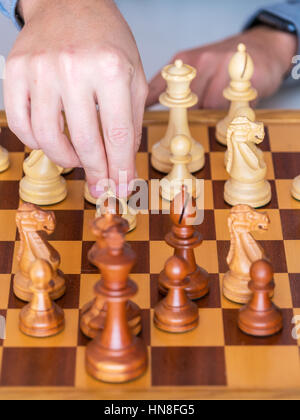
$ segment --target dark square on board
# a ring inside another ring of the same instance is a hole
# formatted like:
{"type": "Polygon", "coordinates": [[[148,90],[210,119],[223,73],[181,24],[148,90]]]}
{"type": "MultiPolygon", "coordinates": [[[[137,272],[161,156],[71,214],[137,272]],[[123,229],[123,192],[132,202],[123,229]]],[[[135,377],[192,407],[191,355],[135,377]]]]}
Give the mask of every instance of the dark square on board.
{"type": "Polygon", "coordinates": [[[300,161],[300,153],[293,152],[295,153],[272,153],[276,180],[277,179],[293,179],[299,175],[300,161]]]}
{"type": "Polygon", "coordinates": [[[227,386],[224,348],[206,347],[174,347],[170,348],[166,347],[152,347],[152,386],[227,386]]]}
{"type": "Polygon", "coordinates": [[[282,228],[283,232],[283,236],[284,240],[300,240],[300,210],[280,210],[282,228]]]}
{"type": "Polygon", "coordinates": [[[281,332],[271,337],[263,338],[256,337],[252,337],[243,333],[238,327],[238,321],[239,309],[223,309],[224,335],[225,333],[225,345],[230,346],[282,346],[297,345],[297,342],[293,339],[292,334],[292,329],[295,327],[292,323],[293,315],[293,311],[289,309],[282,309],[284,328],[281,332]]]}
{"type": "Polygon", "coordinates": [[[19,205],[19,182],[17,181],[0,181],[0,210],[14,210],[18,209],[19,205]]]}
{"type": "Polygon", "coordinates": [[[13,258],[14,248],[14,242],[0,242],[0,274],[10,274],[12,269],[13,258]]]}
{"type": "Polygon", "coordinates": [[[76,348],[3,348],[3,354],[1,380],[1,385],[9,387],[31,386],[48,387],[73,387],[75,384],[76,348]]]}
{"type": "Polygon", "coordinates": [[[0,137],[0,144],[11,153],[18,153],[23,152],[25,151],[25,147],[23,143],[11,132],[9,128],[1,128],[0,137]]]}

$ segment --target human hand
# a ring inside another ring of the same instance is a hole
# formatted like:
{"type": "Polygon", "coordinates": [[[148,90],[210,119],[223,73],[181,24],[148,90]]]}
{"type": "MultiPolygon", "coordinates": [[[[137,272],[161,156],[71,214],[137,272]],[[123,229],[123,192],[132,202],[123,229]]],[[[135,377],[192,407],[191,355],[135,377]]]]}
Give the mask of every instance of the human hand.
{"type": "MultiPolygon", "coordinates": [[[[129,183],[135,176],[135,156],[140,144],[143,116],[148,89],[140,57],[131,31],[112,0],[20,0],[20,12],[25,20],[25,25],[16,42],[7,61],[4,89],[6,111],[9,125],[13,132],[31,149],[42,149],[51,160],[62,167],[84,167],[91,193],[96,197],[103,191],[96,192],[96,184],[101,180],[110,178],[118,184],[120,170],[127,172],[129,183]],[[64,122],[61,110],[65,111],[71,138],[71,143],[64,134],[64,122]],[[103,139],[99,129],[97,105],[98,102],[103,129],[103,139]]],[[[127,196],[127,185],[118,185],[119,196],[127,196]]]]}
{"type": "MultiPolygon", "coordinates": [[[[255,71],[252,82],[254,87],[258,90],[259,99],[270,96],[278,90],[284,78],[292,66],[292,57],[296,54],[297,48],[297,40],[296,36],[289,34],[263,26],[258,26],[244,33],[217,43],[188,51],[181,52],[174,57],[171,62],[180,59],[185,63],[193,66],[197,69],[198,73],[197,77],[192,85],[193,91],[199,95],[199,107],[208,109],[213,108],[224,108],[229,104],[223,96],[223,90],[229,83],[228,65],[233,55],[237,50],[238,44],[243,43],[247,46],[247,50],[253,58],[255,67],[255,71]]],[[[166,88],[165,83],[159,73],[150,83],[149,90],[150,92],[147,101],[147,107],[157,103],[160,95],[166,88]]]]}

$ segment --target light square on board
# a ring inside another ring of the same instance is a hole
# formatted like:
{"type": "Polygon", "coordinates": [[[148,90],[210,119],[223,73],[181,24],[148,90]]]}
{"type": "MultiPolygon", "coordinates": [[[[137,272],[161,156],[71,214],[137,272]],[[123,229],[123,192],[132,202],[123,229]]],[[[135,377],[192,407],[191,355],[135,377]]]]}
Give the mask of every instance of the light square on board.
{"type": "Polygon", "coordinates": [[[276,180],[276,188],[278,197],[279,207],[281,209],[289,209],[300,210],[300,201],[295,200],[291,195],[292,185],[293,180],[276,180]]]}
{"type": "Polygon", "coordinates": [[[136,167],[139,180],[140,179],[147,180],[148,178],[149,170],[149,166],[148,168],[149,163],[148,154],[146,153],[138,153],[137,156],[136,163],[136,167]]]}
{"type": "Polygon", "coordinates": [[[8,306],[9,295],[10,291],[11,277],[10,273],[6,275],[0,275],[0,291],[1,289],[0,298],[0,309],[6,309],[8,306]]]}
{"type": "Polygon", "coordinates": [[[222,309],[199,309],[199,326],[192,331],[183,334],[174,334],[165,332],[157,328],[153,322],[154,316],[154,311],[152,311],[151,326],[151,343],[152,347],[179,347],[183,345],[187,347],[221,347],[225,345],[222,321],[222,309]]]}
{"type": "Polygon", "coordinates": [[[300,251],[300,241],[284,241],[285,251],[286,249],[286,255],[288,270],[289,273],[300,273],[300,257],[299,259],[300,251]]]}
{"type": "Polygon", "coordinates": [[[23,169],[24,153],[10,153],[9,156],[10,163],[10,167],[5,172],[1,173],[0,174],[0,181],[13,181],[20,180],[22,177],[23,173],[23,169]]]}
{"type": "Polygon", "coordinates": [[[278,346],[272,347],[267,346],[263,347],[256,347],[240,346],[236,347],[225,347],[228,386],[235,389],[288,389],[300,386],[299,365],[299,354],[297,346],[291,347],[278,346]]]}
{"type": "Polygon", "coordinates": [[[1,225],[0,234],[0,241],[14,241],[16,237],[16,210],[3,210],[1,211],[0,212],[0,227],[1,225]]]}
{"type": "Polygon", "coordinates": [[[77,336],[79,317],[79,310],[65,310],[65,321],[66,325],[64,331],[58,335],[53,337],[42,339],[38,339],[26,336],[18,329],[20,310],[14,309],[9,309],[7,312],[6,324],[7,328],[6,335],[6,339],[4,342],[4,347],[33,348],[42,348],[69,347],[73,347],[77,345],[77,336]]]}
{"type": "Polygon", "coordinates": [[[270,140],[271,148],[272,152],[289,152],[293,151],[296,152],[300,152],[300,144],[299,140],[300,130],[300,124],[283,124],[277,125],[269,125],[270,140]]]}
{"type": "Polygon", "coordinates": [[[67,181],[67,188],[68,194],[66,199],[62,202],[53,206],[49,206],[48,209],[61,210],[83,210],[84,208],[84,189],[85,181],[80,181],[76,180],[74,181],[67,181]]]}
{"type": "MultiPolygon", "coordinates": [[[[218,273],[218,262],[216,245],[215,241],[204,241],[200,247],[195,250],[196,259],[199,265],[210,273],[218,273]]],[[[167,260],[172,256],[174,252],[165,242],[150,242],[150,266],[151,274],[158,274],[162,271],[167,260]]]]}
{"type": "MultiPolygon", "coordinates": [[[[81,263],[82,241],[50,241],[51,245],[57,250],[61,257],[61,262],[60,269],[66,274],[80,274],[81,270],[81,263]]],[[[18,263],[17,259],[18,251],[20,246],[20,242],[15,242],[15,249],[13,263],[12,273],[16,273],[18,270],[18,263]]]]}

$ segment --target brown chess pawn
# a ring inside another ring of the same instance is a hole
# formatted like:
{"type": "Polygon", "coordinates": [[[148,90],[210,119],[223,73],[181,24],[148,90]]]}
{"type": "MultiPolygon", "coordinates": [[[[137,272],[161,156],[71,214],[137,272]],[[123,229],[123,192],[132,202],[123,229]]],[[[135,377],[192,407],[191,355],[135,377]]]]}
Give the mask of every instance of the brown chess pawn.
{"type": "MultiPolygon", "coordinates": [[[[183,187],[182,192],[176,196],[171,205],[171,219],[173,224],[172,231],[168,234],[167,234],[165,239],[168,245],[175,249],[175,255],[184,259],[188,265],[188,277],[187,275],[188,284],[186,290],[189,299],[196,300],[205,297],[209,292],[209,278],[208,274],[204,269],[199,267],[196,262],[194,250],[202,244],[203,240],[201,235],[189,221],[196,219],[196,201],[187,192],[185,187],[183,187]]],[[[167,277],[164,269],[159,277],[159,290],[164,295],[168,294],[165,285],[167,282],[167,277]]]]}
{"type": "Polygon", "coordinates": [[[31,302],[23,308],[20,314],[20,330],[25,334],[32,337],[41,338],[51,337],[59,333],[64,329],[65,323],[64,313],[62,309],[51,300],[50,295],[53,290],[54,283],[52,279],[53,273],[50,264],[44,260],[38,260],[31,266],[30,275],[32,282],[31,291],[33,296],[31,302]]]}
{"type": "Polygon", "coordinates": [[[199,320],[198,306],[188,299],[185,289],[188,284],[186,277],[188,274],[188,266],[184,259],[174,256],[167,261],[165,268],[165,273],[167,278],[165,287],[169,290],[167,297],[158,304],[155,310],[154,323],[160,329],[167,332],[176,333],[182,333],[190,331],[197,327],[199,320]]]}
{"type": "Polygon", "coordinates": [[[88,346],[86,352],[86,367],[89,374],[95,378],[104,382],[113,383],[124,383],[135,379],[142,375],[147,368],[148,360],[147,349],[145,343],[139,338],[133,336],[128,323],[127,316],[126,303],[130,297],[136,294],[137,288],[135,284],[127,277],[136,262],[136,256],[133,250],[124,246],[125,242],[125,238],[123,234],[119,232],[117,228],[113,227],[107,233],[107,248],[100,251],[97,257],[97,265],[100,269],[103,277],[101,282],[97,286],[97,293],[102,294],[107,302],[107,315],[105,325],[103,330],[88,346]]]}
{"type": "MultiPolygon", "coordinates": [[[[96,298],[84,306],[81,311],[81,318],[80,325],[82,333],[89,338],[93,339],[103,330],[107,315],[107,309],[106,298],[99,291],[101,280],[95,285],[95,292],[96,298]]],[[[97,262],[102,250],[106,248],[106,234],[111,228],[115,226],[119,232],[125,235],[128,230],[128,222],[121,217],[107,212],[103,217],[94,220],[92,226],[92,231],[97,239],[96,243],[89,252],[89,260],[93,265],[97,266],[97,262]]],[[[133,334],[138,335],[142,329],[141,309],[133,301],[128,301],[126,305],[127,309],[127,318],[133,334]]]]}
{"type": "Polygon", "coordinates": [[[253,293],[253,297],[249,304],[242,309],[239,314],[238,325],[243,332],[249,335],[257,337],[266,337],[274,335],[282,330],[283,326],[283,318],[280,310],[272,303],[270,295],[274,292],[275,286],[273,279],[274,274],[271,264],[265,260],[260,260],[252,265],[250,276],[252,280],[249,284],[250,289],[253,293]]]}

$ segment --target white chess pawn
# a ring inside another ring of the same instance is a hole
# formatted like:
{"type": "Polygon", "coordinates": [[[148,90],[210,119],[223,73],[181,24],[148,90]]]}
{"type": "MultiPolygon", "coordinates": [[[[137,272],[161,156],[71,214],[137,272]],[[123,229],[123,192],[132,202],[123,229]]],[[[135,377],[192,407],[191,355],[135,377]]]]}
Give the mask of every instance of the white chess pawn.
{"type": "Polygon", "coordinates": [[[169,175],[161,181],[161,194],[162,198],[168,201],[172,201],[182,190],[182,186],[185,185],[189,194],[195,198],[197,198],[196,179],[189,171],[189,165],[192,159],[191,154],[191,142],[190,138],[184,135],[177,135],[171,142],[171,156],[170,160],[173,165],[173,167],[169,175]]]}
{"type": "Polygon", "coordinates": [[[229,69],[229,73],[231,80],[230,86],[224,90],[224,97],[231,102],[229,113],[225,118],[217,124],[216,133],[217,140],[223,145],[227,145],[227,131],[229,126],[234,119],[239,116],[247,116],[253,123],[256,119],[255,113],[250,106],[250,102],[255,100],[258,95],[257,91],[252,87],[251,82],[254,72],[254,64],[252,58],[247,52],[245,44],[240,44],[237,51],[230,62],[229,69]]]}
{"type": "Polygon", "coordinates": [[[67,191],[66,182],[61,175],[64,169],[51,162],[50,159],[40,150],[31,152],[29,157],[25,160],[23,165],[25,176],[20,183],[20,197],[23,201],[34,204],[44,206],[54,205],[64,200],[67,195],[67,191]]]}
{"type": "Polygon", "coordinates": [[[137,225],[137,215],[135,211],[127,204],[127,200],[123,198],[118,198],[110,189],[98,199],[96,203],[97,209],[96,214],[96,218],[102,217],[104,215],[108,212],[119,214],[124,219],[128,222],[129,228],[128,233],[136,229],[137,225]]]}
{"type": "Polygon", "coordinates": [[[10,164],[8,151],[2,147],[0,145],[0,173],[5,171],[9,168],[10,164]]]}
{"type": "Polygon", "coordinates": [[[192,158],[189,167],[189,171],[193,173],[202,169],[205,164],[205,155],[203,146],[198,142],[192,138],[188,121],[188,109],[196,105],[198,101],[198,97],[191,91],[190,86],[192,81],[196,76],[196,69],[190,66],[184,64],[181,60],[177,60],[175,63],[164,68],[162,72],[162,76],[167,82],[168,87],[166,92],[161,95],[160,102],[163,106],[170,108],[170,112],[168,128],[164,137],[159,143],[155,144],[152,150],[152,166],[157,170],[163,173],[169,173],[172,168],[170,145],[173,138],[178,135],[186,135],[191,141],[191,154],[192,158]]]}
{"type": "Polygon", "coordinates": [[[299,176],[294,180],[292,188],[292,195],[295,199],[300,201],[300,176],[299,176]]]}
{"type": "Polygon", "coordinates": [[[265,206],[270,202],[272,197],[270,184],[266,179],[267,171],[267,167],[262,154],[256,146],[263,142],[265,136],[264,125],[261,123],[254,123],[243,117],[239,117],[234,120],[229,127],[227,139],[228,147],[228,154],[227,171],[230,176],[230,180],[226,182],[224,196],[226,202],[233,206],[241,204],[245,204],[255,208],[259,208],[265,206]]]}

